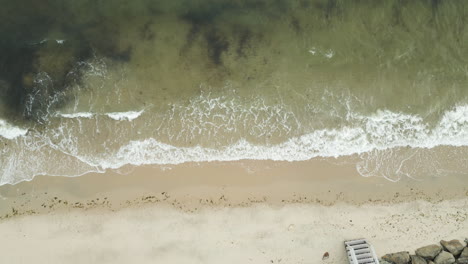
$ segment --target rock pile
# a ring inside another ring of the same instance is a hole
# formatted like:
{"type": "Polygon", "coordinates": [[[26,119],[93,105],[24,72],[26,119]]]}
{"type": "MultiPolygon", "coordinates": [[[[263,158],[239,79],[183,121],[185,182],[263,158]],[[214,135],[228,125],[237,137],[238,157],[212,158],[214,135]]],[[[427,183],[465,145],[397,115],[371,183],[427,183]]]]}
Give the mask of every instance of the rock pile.
{"type": "Polygon", "coordinates": [[[436,244],[426,246],[419,248],[415,251],[415,255],[410,255],[407,251],[388,254],[382,256],[380,263],[383,264],[468,264],[468,237],[464,243],[458,240],[445,241],[445,240],[440,241],[440,245],[436,244]]]}

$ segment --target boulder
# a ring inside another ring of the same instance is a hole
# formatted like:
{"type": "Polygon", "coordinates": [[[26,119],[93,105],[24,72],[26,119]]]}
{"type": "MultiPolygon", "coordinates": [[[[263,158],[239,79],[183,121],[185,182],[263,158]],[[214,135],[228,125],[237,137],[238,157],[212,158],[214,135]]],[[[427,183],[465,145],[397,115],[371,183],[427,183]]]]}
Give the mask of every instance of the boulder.
{"type": "Polygon", "coordinates": [[[434,259],[435,264],[451,264],[455,263],[455,258],[451,253],[444,251],[443,251],[434,259]]]}
{"type": "Polygon", "coordinates": [[[444,248],[447,251],[451,253],[455,256],[457,256],[463,251],[464,247],[464,245],[458,240],[453,240],[449,241],[441,240],[440,243],[444,248]]]}
{"type": "Polygon", "coordinates": [[[468,258],[468,247],[465,247],[459,257],[461,258],[465,257],[468,258]]]}
{"type": "Polygon", "coordinates": [[[379,260],[379,263],[382,264],[393,264],[384,260],[379,260]]]}
{"type": "Polygon", "coordinates": [[[426,260],[423,258],[419,256],[415,255],[411,255],[410,258],[411,256],[411,263],[414,264],[427,264],[426,260]]]}
{"type": "Polygon", "coordinates": [[[429,245],[424,247],[418,248],[415,253],[419,256],[424,258],[427,260],[434,260],[435,257],[442,251],[442,247],[440,245],[432,244],[434,245],[429,245]]]}
{"type": "Polygon", "coordinates": [[[458,258],[456,263],[459,264],[468,264],[468,257],[462,257],[458,258]]]}
{"type": "Polygon", "coordinates": [[[394,264],[406,264],[410,263],[410,257],[409,252],[396,252],[398,253],[393,253],[384,255],[382,258],[384,260],[394,264]]]}

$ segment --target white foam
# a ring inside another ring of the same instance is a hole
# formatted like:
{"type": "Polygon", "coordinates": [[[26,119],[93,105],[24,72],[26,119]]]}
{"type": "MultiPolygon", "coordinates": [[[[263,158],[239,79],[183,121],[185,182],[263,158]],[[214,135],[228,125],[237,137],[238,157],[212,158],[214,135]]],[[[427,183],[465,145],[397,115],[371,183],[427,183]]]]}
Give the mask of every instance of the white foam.
{"type": "Polygon", "coordinates": [[[117,121],[131,121],[139,117],[145,111],[143,110],[139,111],[135,111],[119,112],[112,112],[108,113],[100,114],[89,112],[64,113],[57,113],[56,116],[70,119],[79,118],[87,118],[89,119],[98,116],[106,116],[117,121]]]}
{"type": "Polygon", "coordinates": [[[345,126],[339,129],[327,129],[317,130],[301,136],[291,138],[283,143],[272,145],[257,145],[242,139],[224,148],[184,147],[178,147],[163,143],[154,138],[132,141],[121,147],[113,155],[98,161],[93,159],[92,165],[108,169],[114,169],[129,164],[133,165],[154,164],[178,164],[188,162],[233,161],[246,159],[261,160],[288,161],[302,161],[317,157],[338,157],[366,153],[376,150],[384,150],[402,147],[408,147],[428,149],[443,145],[448,146],[468,146],[468,106],[461,106],[448,111],[434,128],[430,129],[421,117],[414,115],[384,111],[380,111],[369,117],[354,115],[359,122],[354,126],[345,126]]]}
{"type": "Polygon", "coordinates": [[[5,121],[0,119],[0,136],[7,139],[14,139],[18,137],[26,135],[28,131],[27,129],[22,128],[15,126],[12,125],[5,121]]]}
{"type": "Polygon", "coordinates": [[[135,111],[121,112],[117,112],[107,113],[106,115],[110,118],[118,121],[122,121],[126,120],[127,121],[131,121],[139,117],[143,114],[144,110],[140,110],[142,111],[135,111]]]}
{"type": "MultiPolygon", "coordinates": [[[[369,161],[359,167],[361,174],[365,176],[380,174],[389,179],[399,179],[391,174],[412,176],[402,167],[406,163],[418,163],[409,160],[421,156],[413,153],[401,155],[397,152],[389,154],[385,152],[408,147],[427,150],[440,146],[468,147],[468,105],[457,106],[445,113],[437,123],[430,123],[421,116],[405,113],[384,110],[368,115],[351,112],[346,115],[346,125],[332,129],[317,129],[306,134],[294,136],[290,134],[300,129],[301,125],[294,114],[280,105],[270,106],[263,101],[249,102],[249,107],[239,106],[239,102],[231,99],[215,98],[205,95],[185,107],[173,107],[166,118],[154,128],[148,127],[144,129],[155,129],[153,137],[135,140],[135,135],[142,136],[134,130],[119,130],[119,134],[113,134],[120,122],[115,122],[99,127],[99,131],[106,129],[111,136],[101,142],[95,142],[84,136],[76,126],[81,124],[71,123],[56,129],[51,129],[39,142],[37,137],[27,141],[28,145],[19,147],[25,155],[33,156],[37,153],[46,153],[50,150],[38,150],[42,148],[50,148],[74,159],[78,167],[84,164],[81,170],[102,172],[106,169],[117,169],[127,165],[142,165],[147,164],[172,165],[189,162],[232,161],[247,159],[254,160],[299,161],[307,160],[317,157],[337,157],[358,154],[369,161]],[[162,142],[158,137],[167,134],[176,142],[199,139],[216,141],[232,133],[242,135],[239,139],[229,143],[220,144],[214,143],[212,147],[181,147],[162,142]],[[279,144],[255,144],[245,138],[265,138],[267,132],[277,130],[277,135],[286,135],[290,138],[279,144]],[[391,166],[387,167],[381,164],[390,158],[391,166]],[[29,147],[32,154],[27,154],[29,147]]],[[[94,116],[105,116],[119,121],[124,120],[131,121],[141,116],[145,110],[97,114],[86,112],[59,115],[68,118],[90,118],[94,116]]],[[[38,173],[19,175],[19,169],[15,167],[14,174],[4,172],[0,180],[0,184],[12,183],[33,178],[38,173]]],[[[13,138],[20,135],[25,135],[27,131],[7,125],[3,120],[0,124],[3,137],[13,138]]],[[[60,175],[65,169],[58,171],[53,167],[41,170],[41,174],[60,175]]],[[[465,158],[463,151],[449,159],[465,158]]],[[[24,156],[18,157],[11,156],[11,160],[23,160],[24,156]]],[[[86,125],[97,125],[101,122],[91,122],[86,125]]],[[[69,175],[77,175],[72,170],[69,175]]],[[[6,153],[3,157],[10,159],[6,153]]],[[[35,162],[43,164],[48,162],[35,162]]]]}
{"type": "Polygon", "coordinates": [[[309,53],[315,56],[315,55],[320,54],[324,56],[325,58],[330,59],[334,57],[335,53],[334,51],[330,49],[326,50],[322,50],[315,47],[313,47],[308,50],[309,53]]]}
{"type": "Polygon", "coordinates": [[[314,55],[318,52],[317,51],[315,47],[313,47],[309,50],[309,54],[310,52],[313,56],[314,55]]]}
{"type": "Polygon", "coordinates": [[[59,113],[56,115],[64,118],[68,118],[72,119],[73,118],[91,118],[95,116],[95,114],[90,112],[79,112],[75,113],[67,113],[69,114],[63,113],[59,113]]]}
{"type": "Polygon", "coordinates": [[[325,57],[329,59],[331,59],[334,55],[334,54],[333,50],[327,50],[324,54],[325,57]]]}

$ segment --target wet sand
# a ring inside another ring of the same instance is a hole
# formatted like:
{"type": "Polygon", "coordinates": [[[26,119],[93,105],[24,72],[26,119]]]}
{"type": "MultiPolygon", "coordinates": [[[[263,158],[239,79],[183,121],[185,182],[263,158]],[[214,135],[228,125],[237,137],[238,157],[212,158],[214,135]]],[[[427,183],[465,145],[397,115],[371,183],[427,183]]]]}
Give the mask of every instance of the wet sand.
{"type": "Polygon", "coordinates": [[[97,262],[102,263],[155,263],[240,263],[322,263],[323,253],[330,252],[330,258],[323,263],[346,263],[341,241],[364,236],[373,243],[379,255],[420,246],[439,239],[464,238],[468,229],[468,188],[464,176],[430,177],[418,180],[404,179],[395,183],[377,177],[365,178],[356,173],[354,166],[339,159],[296,162],[245,161],[225,163],[187,164],[169,167],[148,167],[126,168],[117,173],[91,174],[75,178],[40,176],[29,182],[0,187],[1,200],[0,243],[4,251],[3,257],[10,262],[69,263],[97,262]],[[28,254],[20,254],[14,248],[28,248],[28,254]]]}
{"type": "Polygon", "coordinates": [[[437,202],[467,197],[466,175],[441,177],[428,177],[417,179],[404,178],[396,183],[379,177],[361,177],[353,164],[347,164],[345,158],[291,162],[250,161],[202,163],[190,163],[172,166],[147,166],[123,168],[119,171],[97,174],[93,173],[74,178],[66,177],[39,176],[28,182],[24,182],[14,185],[5,185],[0,187],[0,194],[2,198],[0,216],[5,219],[12,215],[12,207],[20,215],[28,210],[40,213],[78,207],[88,208],[103,207],[115,210],[132,205],[137,205],[149,202],[169,205],[189,213],[202,206],[239,207],[249,206],[256,203],[263,203],[276,207],[292,203],[320,204],[330,206],[341,202],[356,205],[371,203],[383,204],[422,200],[437,202]]]}

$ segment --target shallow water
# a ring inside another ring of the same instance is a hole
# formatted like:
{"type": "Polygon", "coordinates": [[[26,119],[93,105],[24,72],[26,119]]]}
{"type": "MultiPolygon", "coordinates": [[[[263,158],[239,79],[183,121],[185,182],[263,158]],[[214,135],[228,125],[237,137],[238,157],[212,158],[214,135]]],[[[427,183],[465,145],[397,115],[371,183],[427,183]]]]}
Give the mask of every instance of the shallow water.
{"type": "Polygon", "coordinates": [[[0,20],[0,184],[32,179],[36,175],[79,175],[92,171],[100,172],[130,164],[178,164],[183,162],[250,159],[297,160],[358,154],[357,169],[364,176],[382,176],[392,180],[427,174],[467,173],[468,112],[468,3],[464,1],[354,1],[324,0],[164,1],[139,0],[133,1],[1,1],[0,20]]]}

